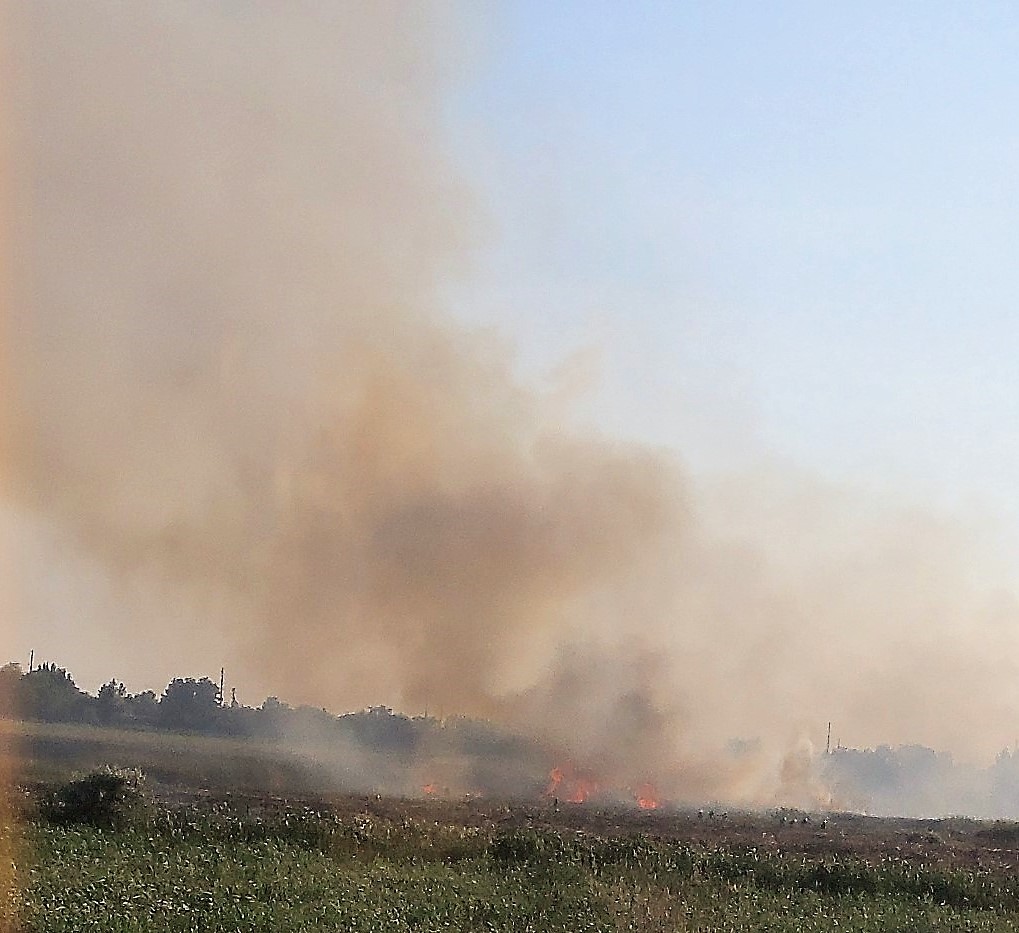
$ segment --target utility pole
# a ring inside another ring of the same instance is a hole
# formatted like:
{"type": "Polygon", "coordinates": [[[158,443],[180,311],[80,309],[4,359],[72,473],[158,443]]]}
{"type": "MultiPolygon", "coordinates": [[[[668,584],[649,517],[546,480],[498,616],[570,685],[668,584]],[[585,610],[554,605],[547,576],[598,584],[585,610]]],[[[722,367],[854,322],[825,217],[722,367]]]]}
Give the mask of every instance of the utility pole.
{"type": "Polygon", "coordinates": [[[34,669],[34,649],[31,649],[30,654],[29,673],[32,673],[34,669]]]}
{"type": "Polygon", "coordinates": [[[828,723],[827,735],[826,748],[826,755],[831,755],[831,747],[830,743],[831,739],[831,720],[828,723]]]}
{"type": "Polygon", "coordinates": [[[221,707],[224,705],[224,692],[225,670],[226,669],[221,667],[221,673],[219,685],[218,700],[221,707]]]}

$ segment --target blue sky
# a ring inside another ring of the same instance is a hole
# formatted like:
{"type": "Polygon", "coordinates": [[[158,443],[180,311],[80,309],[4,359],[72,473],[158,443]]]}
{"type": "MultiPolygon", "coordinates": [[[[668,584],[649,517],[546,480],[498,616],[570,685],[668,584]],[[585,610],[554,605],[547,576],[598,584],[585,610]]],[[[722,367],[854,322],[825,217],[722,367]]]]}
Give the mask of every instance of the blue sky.
{"type": "Polygon", "coordinates": [[[830,478],[910,494],[951,509],[978,499],[1019,519],[1017,414],[1019,134],[1014,108],[1019,80],[1019,8],[1006,3],[513,3],[491,12],[484,53],[453,107],[457,155],[470,169],[490,234],[475,272],[456,298],[461,313],[512,334],[526,367],[540,369],[583,347],[600,351],[601,383],[584,414],[608,429],[674,447],[696,468],[740,468],[761,459],[788,462],[830,478]]]}

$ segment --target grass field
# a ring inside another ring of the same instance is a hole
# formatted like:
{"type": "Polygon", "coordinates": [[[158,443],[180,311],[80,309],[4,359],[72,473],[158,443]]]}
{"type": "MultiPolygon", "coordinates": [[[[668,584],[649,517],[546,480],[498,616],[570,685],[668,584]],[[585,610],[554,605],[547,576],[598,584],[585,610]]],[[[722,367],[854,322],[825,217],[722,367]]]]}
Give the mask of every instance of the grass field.
{"type": "Polygon", "coordinates": [[[7,723],[7,750],[18,752],[26,789],[15,798],[21,819],[6,832],[17,837],[17,898],[4,904],[0,927],[30,931],[495,931],[1002,931],[1019,929],[1019,825],[956,819],[934,821],[875,819],[852,814],[730,813],[562,804],[539,799],[414,799],[371,793],[307,792],[320,777],[314,762],[266,743],[83,727],[7,723]],[[154,775],[150,805],[116,830],[55,821],[39,803],[53,782],[105,762],[141,767],[154,775]]]}
{"type": "Polygon", "coordinates": [[[309,755],[302,755],[299,749],[263,740],[180,734],[170,732],[131,730],[74,724],[26,722],[3,720],[6,744],[16,747],[17,771],[25,781],[59,781],[73,773],[112,763],[141,769],[151,778],[168,784],[181,783],[191,786],[274,792],[295,792],[330,789],[333,783],[342,782],[344,775],[335,768],[328,769],[309,755]]]}
{"type": "Polygon", "coordinates": [[[265,797],[201,797],[155,806],[129,826],[113,831],[78,825],[53,825],[28,809],[18,866],[22,887],[18,902],[6,908],[26,931],[450,931],[738,931],[1002,931],[1019,929],[1019,900],[1014,827],[958,822],[921,827],[880,821],[793,827],[768,815],[733,817],[717,825],[692,814],[644,814],[457,802],[428,802],[362,798],[291,802],[265,797]]]}
{"type": "MultiPolygon", "coordinates": [[[[12,756],[12,766],[25,782],[56,782],[72,774],[109,764],[141,769],[154,784],[283,795],[361,791],[396,796],[416,793],[431,780],[441,785],[441,775],[462,769],[462,762],[455,756],[429,749],[426,766],[412,754],[361,746],[341,745],[316,737],[277,740],[192,734],[67,723],[26,722],[0,718],[0,753],[12,756]]],[[[497,784],[521,788],[526,794],[538,794],[548,781],[541,765],[495,759],[475,762],[479,771],[498,771],[497,784]]]]}

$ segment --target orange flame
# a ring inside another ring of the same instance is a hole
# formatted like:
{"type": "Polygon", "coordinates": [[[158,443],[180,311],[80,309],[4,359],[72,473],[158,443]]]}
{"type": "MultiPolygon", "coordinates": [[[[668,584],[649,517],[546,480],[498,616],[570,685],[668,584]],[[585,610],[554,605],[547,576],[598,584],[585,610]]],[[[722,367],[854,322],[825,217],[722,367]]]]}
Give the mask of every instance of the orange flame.
{"type": "Polygon", "coordinates": [[[657,792],[653,785],[649,783],[644,783],[637,788],[634,795],[638,806],[644,810],[653,810],[659,808],[659,802],[657,792]]]}
{"type": "Polygon", "coordinates": [[[551,769],[545,795],[549,797],[563,797],[567,802],[576,803],[584,803],[599,792],[599,784],[591,778],[577,773],[571,763],[567,763],[561,766],[556,766],[551,769]]]}
{"type": "Polygon", "coordinates": [[[598,786],[595,782],[580,778],[576,778],[572,783],[567,799],[571,803],[584,803],[593,795],[597,792],[598,786]]]}
{"type": "Polygon", "coordinates": [[[421,789],[424,794],[428,796],[434,796],[437,792],[437,787],[434,783],[430,782],[424,785],[423,785],[421,789]]]}

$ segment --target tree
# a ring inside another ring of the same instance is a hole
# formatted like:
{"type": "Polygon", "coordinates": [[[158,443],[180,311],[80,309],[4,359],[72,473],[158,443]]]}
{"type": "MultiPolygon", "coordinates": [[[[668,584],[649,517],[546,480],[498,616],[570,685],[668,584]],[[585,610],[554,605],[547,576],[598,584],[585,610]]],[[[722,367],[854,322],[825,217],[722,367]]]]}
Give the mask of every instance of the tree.
{"type": "Polygon", "coordinates": [[[339,718],[340,726],[351,734],[362,744],[370,748],[379,750],[412,751],[417,741],[417,731],[412,720],[405,716],[395,713],[389,707],[375,706],[358,713],[347,714],[339,718]]]}
{"type": "Polygon", "coordinates": [[[14,718],[20,715],[20,710],[22,695],[22,682],[25,677],[19,664],[12,662],[0,667],[0,716],[14,718]]]}
{"type": "Polygon", "coordinates": [[[22,678],[22,714],[28,718],[56,722],[79,722],[92,720],[95,700],[77,687],[67,671],[52,664],[44,663],[22,678]]]}
{"type": "Polygon", "coordinates": [[[218,685],[207,678],[196,680],[192,678],[175,678],[168,685],[159,703],[159,721],[165,727],[187,731],[208,732],[216,729],[221,714],[218,685]]]}
{"type": "Polygon", "coordinates": [[[113,679],[101,686],[96,698],[96,706],[97,716],[101,724],[112,724],[120,722],[126,717],[127,707],[127,692],[124,684],[113,679]]]}
{"type": "Polygon", "coordinates": [[[154,691],[148,690],[126,698],[126,713],[132,722],[146,726],[156,726],[159,721],[159,701],[154,691]]]}

